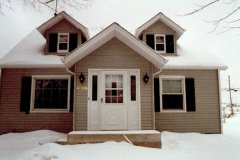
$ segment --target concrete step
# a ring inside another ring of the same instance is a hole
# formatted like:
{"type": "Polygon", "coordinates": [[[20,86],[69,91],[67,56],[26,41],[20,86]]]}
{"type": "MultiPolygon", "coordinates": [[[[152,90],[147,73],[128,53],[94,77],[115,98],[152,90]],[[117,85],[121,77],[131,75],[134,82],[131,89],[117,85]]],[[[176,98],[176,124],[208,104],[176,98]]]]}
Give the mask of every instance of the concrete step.
{"type": "Polygon", "coordinates": [[[63,140],[56,143],[63,144],[76,144],[95,143],[102,143],[108,141],[114,141],[119,142],[124,141],[132,143],[133,145],[140,146],[155,148],[161,148],[161,136],[160,132],[153,130],[141,130],[137,131],[73,131],[67,134],[67,140],[63,141],[63,140]]]}

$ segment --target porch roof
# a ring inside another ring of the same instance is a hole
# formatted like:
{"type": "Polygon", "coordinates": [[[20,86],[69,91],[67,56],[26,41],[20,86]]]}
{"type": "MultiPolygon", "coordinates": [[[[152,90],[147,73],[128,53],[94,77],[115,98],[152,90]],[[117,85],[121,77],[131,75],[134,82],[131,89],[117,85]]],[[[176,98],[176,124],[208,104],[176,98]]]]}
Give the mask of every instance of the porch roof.
{"type": "Polygon", "coordinates": [[[67,55],[62,59],[65,65],[69,68],[75,64],[78,61],[82,59],[89,54],[110,40],[115,37],[117,38],[132,49],[138,53],[153,64],[154,64],[154,66],[160,69],[161,68],[166,64],[168,60],[167,60],[162,56],[153,50],[147,45],[139,39],[134,36],[118,24],[115,22],[95,36],[83,44],[67,55]]]}

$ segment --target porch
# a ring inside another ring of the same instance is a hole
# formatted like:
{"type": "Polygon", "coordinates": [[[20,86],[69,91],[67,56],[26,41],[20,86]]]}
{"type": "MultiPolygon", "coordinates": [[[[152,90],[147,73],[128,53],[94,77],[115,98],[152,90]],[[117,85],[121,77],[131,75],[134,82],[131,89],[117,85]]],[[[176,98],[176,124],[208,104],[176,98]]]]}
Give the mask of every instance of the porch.
{"type": "Polygon", "coordinates": [[[153,130],[141,130],[137,131],[73,131],[69,133],[68,132],[67,139],[61,139],[56,142],[59,144],[75,144],[96,143],[102,143],[108,141],[114,141],[118,142],[125,141],[133,144],[133,145],[146,147],[157,148],[161,148],[161,136],[160,132],[153,130]]]}

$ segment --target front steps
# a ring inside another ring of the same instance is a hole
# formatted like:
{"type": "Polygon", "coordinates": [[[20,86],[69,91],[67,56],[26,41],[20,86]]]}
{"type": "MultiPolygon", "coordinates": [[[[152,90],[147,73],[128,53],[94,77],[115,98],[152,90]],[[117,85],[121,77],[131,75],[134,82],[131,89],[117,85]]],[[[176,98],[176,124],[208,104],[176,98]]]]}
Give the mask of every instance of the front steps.
{"type": "Polygon", "coordinates": [[[161,148],[161,136],[160,132],[152,130],[141,130],[137,131],[73,131],[69,133],[68,132],[67,139],[65,140],[60,140],[56,143],[63,144],[76,144],[95,143],[100,143],[108,141],[114,141],[118,142],[125,141],[133,144],[133,145],[146,147],[157,148],[161,148]]]}

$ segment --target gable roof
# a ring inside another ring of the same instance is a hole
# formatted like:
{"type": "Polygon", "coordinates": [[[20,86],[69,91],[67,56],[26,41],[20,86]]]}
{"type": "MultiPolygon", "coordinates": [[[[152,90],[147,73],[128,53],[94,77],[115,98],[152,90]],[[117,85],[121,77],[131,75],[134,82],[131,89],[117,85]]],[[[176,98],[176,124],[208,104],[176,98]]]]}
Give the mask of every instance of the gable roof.
{"type": "Polygon", "coordinates": [[[85,43],[77,48],[73,51],[64,57],[63,61],[68,68],[72,66],[78,61],[82,59],[89,54],[110,40],[115,37],[117,38],[132,49],[138,53],[146,59],[152,63],[159,69],[163,67],[167,62],[167,60],[163,58],[164,57],[157,53],[148,46],[143,42],[134,36],[118,24],[115,22],[95,36],[85,43]]]}
{"type": "Polygon", "coordinates": [[[81,24],[66,13],[66,12],[63,11],[61,12],[52,18],[47,21],[37,28],[38,31],[42,34],[49,28],[51,27],[63,19],[66,19],[68,21],[77,28],[80,29],[87,40],[90,38],[89,34],[88,29],[81,24]]]}
{"type": "Polygon", "coordinates": [[[186,31],[177,24],[167,17],[162,13],[161,12],[159,13],[155,16],[149,20],[141,26],[135,30],[135,36],[138,37],[142,34],[142,32],[151,26],[155,23],[160,20],[161,21],[169,27],[173,29],[175,32],[176,30],[177,38],[177,39],[181,37],[180,36],[186,31]]]}

